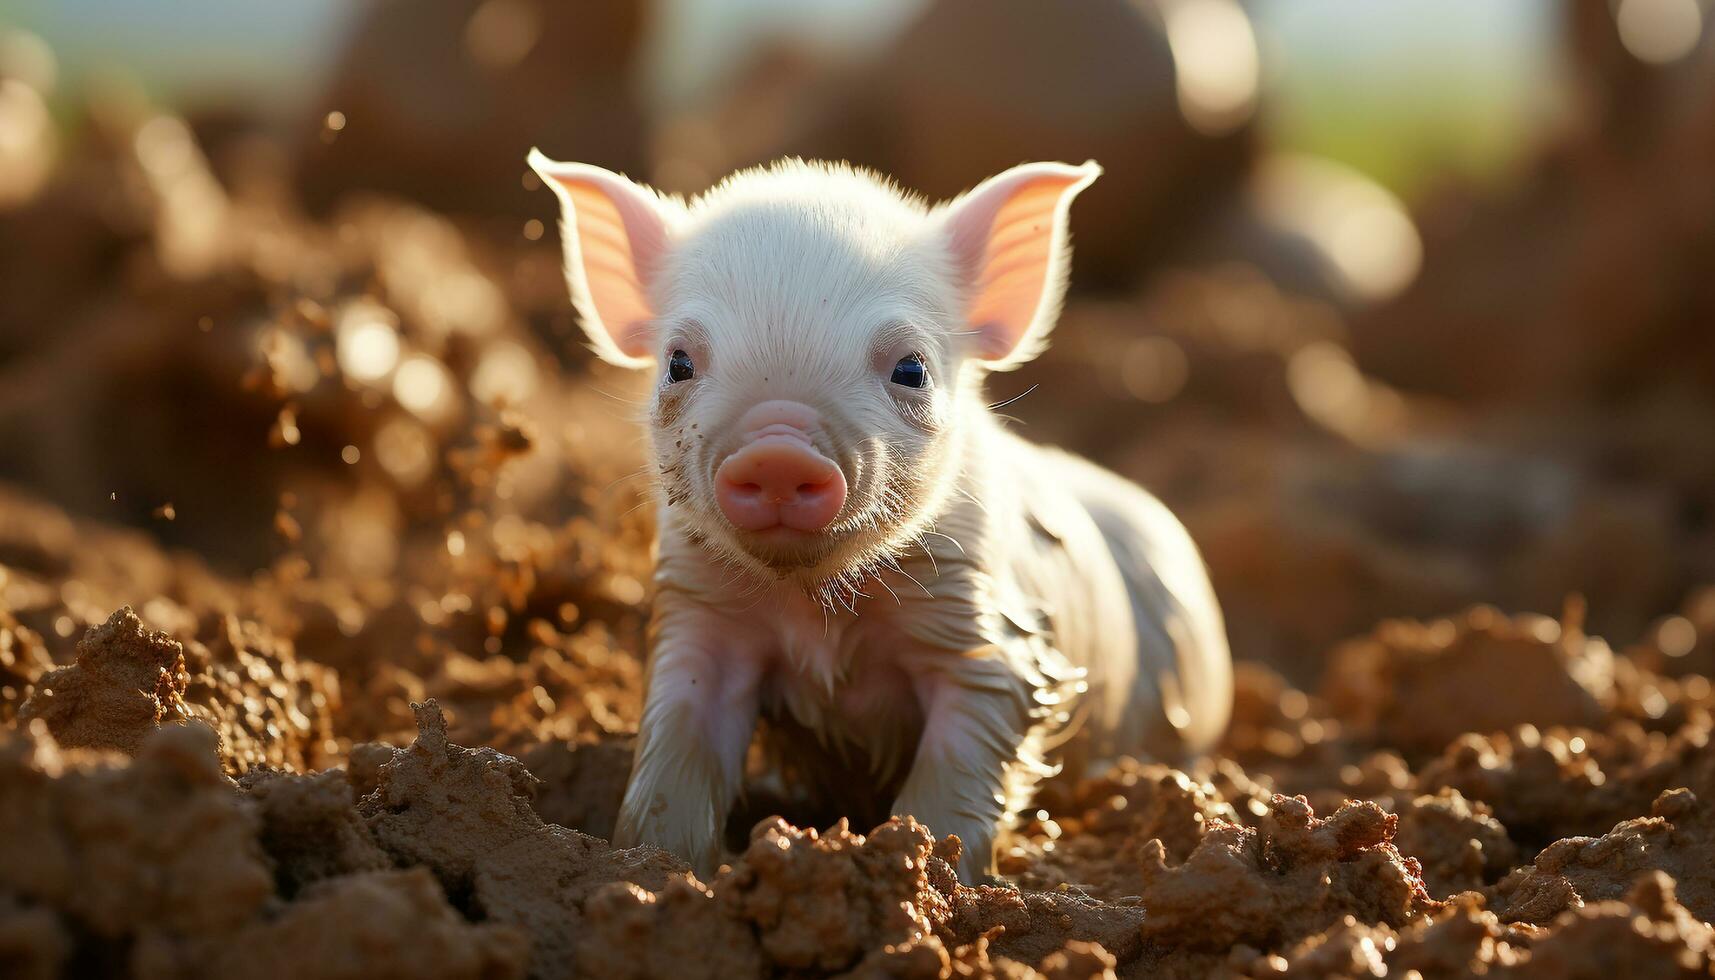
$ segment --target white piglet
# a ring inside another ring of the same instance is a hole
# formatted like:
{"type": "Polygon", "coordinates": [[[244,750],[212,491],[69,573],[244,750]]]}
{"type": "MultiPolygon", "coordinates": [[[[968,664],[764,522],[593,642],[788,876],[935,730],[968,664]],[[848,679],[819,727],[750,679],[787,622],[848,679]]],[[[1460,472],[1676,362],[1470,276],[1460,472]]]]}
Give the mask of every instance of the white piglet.
{"type": "Polygon", "coordinates": [[[810,796],[857,821],[907,814],[964,844],[958,872],[968,881],[992,870],[996,836],[1056,764],[1081,772],[1121,753],[1170,760],[1207,748],[1228,722],[1232,680],[1224,626],[1202,560],[1177,519],[1145,491],[1079,458],[1027,443],[1006,430],[984,402],[983,376],[1019,365],[1041,351],[1066,289],[1069,202],[1101,173],[1095,163],[1019,165],[945,205],[930,207],[874,176],[843,166],[789,161],[735,175],[688,204],[593,166],[557,163],[533,151],[530,165],[559,196],[570,294],[594,348],[604,359],[655,374],[646,414],[659,530],[645,710],[615,843],[660,845],[709,875],[722,858],[725,822],[751,776],[810,796]]]}

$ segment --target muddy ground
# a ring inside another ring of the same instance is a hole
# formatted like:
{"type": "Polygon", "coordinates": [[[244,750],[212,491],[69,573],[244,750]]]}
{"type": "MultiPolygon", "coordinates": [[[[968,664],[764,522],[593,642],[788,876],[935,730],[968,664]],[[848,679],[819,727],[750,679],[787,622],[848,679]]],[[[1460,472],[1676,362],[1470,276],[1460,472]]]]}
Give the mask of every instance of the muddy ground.
{"type": "Polygon", "coordinates": [[[1593,76],[1655,109],[1596,122],[1549,148],[1505,200],[1451,194],[1424,223],[1425,268],[1413,287],[1380,307],[1362,307],[1247,262],[1161,258],[1077,292],[1045,360],[994,385],[1026,432],[1080,450],[1155,489],[1184,518],[1207,555],[1240,661],[1235,721],[1218,752],[1182,771],[1137,759],[1100,778],[1048,783],[1033,816],[1001,845],[999,881],[966,887],[948,867],[958,845],[913,822],[813,828],[737,815],[730,866],[701,882],[668,854],[608,847],[640,707],[651,513],[625,398],[634,381],[594,363],[577,345],[545,191],[523,199],[527,221],[449,218],[406,188],[337,195],[345,120],[310,133],[311,170],[234,117],[182,119],[112,92],[51,126],[28,100],[49,85],[12,51],[4,109],[18,134],[0,161],[0,797],[0,975],[381,977],[1106,976],[1709,976],[1715,951],[1715,353],[1708,330],[1715,237],[1715,55],[1672,86],[1607,69],[1589,37],[1593,76]]]}

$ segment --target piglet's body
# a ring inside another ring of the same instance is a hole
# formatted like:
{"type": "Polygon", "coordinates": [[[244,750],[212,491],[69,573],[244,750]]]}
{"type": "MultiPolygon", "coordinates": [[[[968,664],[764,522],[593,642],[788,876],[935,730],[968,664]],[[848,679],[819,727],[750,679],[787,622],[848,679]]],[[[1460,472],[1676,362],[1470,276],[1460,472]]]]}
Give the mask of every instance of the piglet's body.
{"type": "Polygon", "coordinates": [[[991,868],[996,835],[1055,764],[1083,771],[1117,754],[1174,759],[1205,748],[1227,724],[1231,671],[1222,622],[1200,558],[1180,524],[1146,492],[1078,458],[1030,444],[1005,431],[984,403],[982,375],[1019,364],[1040,349],[1064,290],[1067,206],[1099,170],[1044,163],[1017,168],[933,210],[849,168],[789,163],[737,176],[689,206],[594,168],[531,160],[564,203],[569,282],[595,348],[608,359],[657,371],[649,425],[660,504],[660,533],[645,712],[616,842],[658,844],[711,873],[758,737],[767,781],[803,792],[860,821],[907,813],[965,844],[960,873],[968,880],[991,868]]]}

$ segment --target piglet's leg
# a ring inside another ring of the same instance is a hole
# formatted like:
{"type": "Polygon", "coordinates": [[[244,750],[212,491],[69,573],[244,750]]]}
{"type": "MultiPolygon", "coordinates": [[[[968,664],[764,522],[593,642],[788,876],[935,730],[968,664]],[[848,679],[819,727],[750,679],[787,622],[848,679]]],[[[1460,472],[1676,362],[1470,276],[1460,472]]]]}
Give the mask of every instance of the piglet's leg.
{"type": "Polygon", "coordinates": [[[969,883],[993,871],[996,830],[1008,812],[1009,790],[1020,775],[1021,758],[1028,730],[1028,712],[1019,699],[1016,679],[999,660],[966,658],[950,669],[921,675],[916,683],[925,712],[925,728],[911,769],[892,810],[895,815],[912,815],[939,837],[958,835],[963,846],[958,875],[969,883]]]}
{"type": "Polygon", "coordinates": [[[722,655],[714,625],[693,616],[661,624],[650,660],[648,686],[633,770],[618,818],[614,844],[623,847],[644,843],[656,845],[689,861],[698,875],[706,879],[718,867],[723,823],[742,782],[746,752],[756,726],[759,667],[753,658],[722,655]]]}

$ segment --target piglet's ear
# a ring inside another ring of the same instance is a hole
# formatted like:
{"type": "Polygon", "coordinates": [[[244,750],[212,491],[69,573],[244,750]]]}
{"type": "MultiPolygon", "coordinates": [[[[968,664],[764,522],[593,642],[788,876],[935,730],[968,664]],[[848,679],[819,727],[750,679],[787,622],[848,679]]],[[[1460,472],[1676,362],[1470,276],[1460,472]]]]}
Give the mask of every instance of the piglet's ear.
{"type": "Polygon", "coordinates": [[[1032,163],[1019,166],[993,177],[945,207],[943,214],[945,237],[967,292],[966,323],[974,336],[977,356],[994,369],[1005,370],[1026,362],[1042,350],[1064,297],[1070,254],[1067,213],[1072,199],[1103,172],[1093,160],[1079,167],[1058,163],[1032,163]]]}
{"type": "Polygon", "coordinates": [[[651,190],[607,170],[588,165],[553,161],[534,148],[528,157],[530,166],[555,192],[561,204],[566,274],[572,299],[595,351],[608,361],[625,366],[645,366],[651,362],[653,310],[649,298],[649,285],[664,259],[669,242],[668,203],[651,190]]]}

